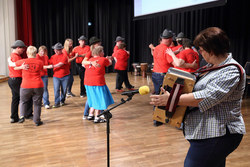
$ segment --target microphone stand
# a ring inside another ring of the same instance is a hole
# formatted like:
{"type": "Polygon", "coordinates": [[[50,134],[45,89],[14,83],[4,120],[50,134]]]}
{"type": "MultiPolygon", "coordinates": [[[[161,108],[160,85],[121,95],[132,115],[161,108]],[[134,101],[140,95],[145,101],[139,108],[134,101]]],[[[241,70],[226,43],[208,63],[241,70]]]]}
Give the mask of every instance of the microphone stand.
{"type": "Polygon", "coordinates": [[[110,119],[112,118],[112,114],[109,112],[113,109],[121,105],[126,103],[126,102],[131,100],[134,94],[135,93],[130,93],[132,94],[127,94],[128,98],[125,100],[122,98],[120,103],[114,106],[109,109],[106,110],[102,113],[98,115],[98,117],[102,115],[104,115],[106,120],[106,126],[107,142],[107,167],[110,167],[110,136],[109,138],[110,134],[110,119]]]}

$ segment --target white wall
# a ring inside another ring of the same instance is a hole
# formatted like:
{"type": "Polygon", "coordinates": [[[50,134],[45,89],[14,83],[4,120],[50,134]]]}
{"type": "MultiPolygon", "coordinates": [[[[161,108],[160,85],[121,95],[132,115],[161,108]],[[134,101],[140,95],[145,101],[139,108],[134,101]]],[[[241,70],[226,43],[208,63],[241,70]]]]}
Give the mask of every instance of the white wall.
{"type": "Polygon", "coordinates": [[[0,0],[0,75],[4,75],[8,76],[9,72],[8,68],[7,59],[10,55],[12,50],[11,47],[11,46],[14,42],[15,41],[17,36],[15,8],[15,0],[0,0]]]}

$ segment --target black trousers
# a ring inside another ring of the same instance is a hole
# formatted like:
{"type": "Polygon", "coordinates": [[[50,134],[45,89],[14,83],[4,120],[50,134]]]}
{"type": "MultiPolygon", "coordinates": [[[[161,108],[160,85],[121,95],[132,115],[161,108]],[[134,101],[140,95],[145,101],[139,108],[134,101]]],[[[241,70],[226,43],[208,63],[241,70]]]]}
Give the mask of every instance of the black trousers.
{"type": "Polygon", "coordinates": [[[86,68],[82,67],[82,64],[76,63],[76,67],[79,75],[80,81],[80,95],[86,95],[86,90],[84,84],[85,69],[86,68]]]}
{"type": "Polygon", "coordinates": [[[129,81],[128,79],[127,70],[116,70],[117,74],[116,79],[116,89],[120,89],[119,90],[122,88],[123,81],[125,84],[126,88],[130,89],[131,87],[132,89],[132,86],[129,81]]]}
{"type": "MultiPolygon", "coordinates": [[[[8,83],[8,84],[11,89],[12,96],[11,109],[11,114],[10,118],[16,120],[20,119],[19,118],[18,112],[18,108],[20,99],[20,87],[22,80],[22,78],[21,77],[17,77],[15,78],[9,78],[8,83]]],[[[32,116],[33,110],[33,103],[31,98],[27,104],[28,107],[26,113],[25,117],[27,117],[32,116]]]]}

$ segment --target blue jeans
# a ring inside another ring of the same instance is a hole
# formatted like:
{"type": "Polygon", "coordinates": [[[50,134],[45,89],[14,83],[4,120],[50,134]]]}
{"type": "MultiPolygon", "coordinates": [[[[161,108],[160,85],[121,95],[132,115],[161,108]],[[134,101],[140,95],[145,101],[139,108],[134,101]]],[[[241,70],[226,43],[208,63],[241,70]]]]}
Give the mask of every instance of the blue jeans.
{"type": "MultiPolygon", "coordinates": [[[[86,100],[85,105],[84,112],[84,116],[88,116],[89,114],[89,109],[90,109],[88,104],[88,100],[86,100]]],[[[101,110],[100,113],[103,113],[104,110],[101,110]]]]}
{"type": "Polygon", "coordinates": [[[71,91],[74,80],[72,71],[70,69],[69,79],[68,80],[67,93],[71,93],[71,91]]]}
{"type": "Polygon", "coordinates": [[[46,75],[47,76],[43,76],[41,77],[44,85],[43,100],[44,105],[50,105],[49,99],[48,86],[48,76],[46,75]]]}
{"type": "MultiPolygon", "coordinates": [[[[157,73],[153,72],[152,75],[152,81],[154,85],[155,93],[155,94],[159,94],[160,92],[160,88],[162,85],[164,78],[165,75],[160,73],[157,73]]],[[[162,123],[159,122],[155,120],[154,121],[155,126],[157,124],[161,125],[162,123]]],[[[154,111],[155,107],[154,105],[153,109],[154,111]]]]}
{"type": "Polygon", "coordinates": [[[152,73],[152,81],[154,85],[155,93],[155,94],[159,94],[160,92],[160,86],[162,85],[164,77],[164,74],[156,73],[152,73]]]}
{"type": "Polygon", "coordinates": [[[85,105],[84,112],[84,116],[88,116],[89,114],[89,109],[90,109],[88,104],[88,100],[86,100],[85,105]]]}
{"type": "Polygon", "coordinates": [[[67,75],[61,78],[53,77],[54,91],[55,101],[55,105],[61,104],[60,103],[60,102],[64,103],[65,102],[65,98],[66,94],[67,86],[69,78],[69,75],[67,75]],[[60,94],[60,89],[61,91],[61,97],[60,94]]]}
{"type": "Polygon", "coordinates": [[[190,147],[184,162],[184,167],[225,167],[226,161],[226,157],[238,147],[242,139],[243,135],[241,134],[231,134],[227,129],[227,131],[226,135],[219,137],[206,139],[198,140],[189,140],[190,144],[190,147]]]}

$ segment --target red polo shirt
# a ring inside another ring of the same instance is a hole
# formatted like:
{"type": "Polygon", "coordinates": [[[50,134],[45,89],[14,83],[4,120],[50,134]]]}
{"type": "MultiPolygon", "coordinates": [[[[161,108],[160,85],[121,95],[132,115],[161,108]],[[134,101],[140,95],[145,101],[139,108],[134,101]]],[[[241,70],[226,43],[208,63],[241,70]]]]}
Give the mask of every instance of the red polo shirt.
{"type": "MultiPolygon", "coordinates": [[[[69,59],[73,57],[72,54],[72,52],[68,54],[66,50],[64,49],[62,50],[63,54],[65,54],[68,58],[69,59]]],[[[71,62],[67,62],[69,63],[69,69],[71,69],[71,62]]]]}
{"type": "Polygon", "coordinates": [[[94,66],[86,65],[85,76],[84,81],[84,85],[93,86],[102,86],[106,85],[105,79],[104,74],[105,76],[105,67],[109,66],[110,63],[108,59],[104,57],[92,57],[88,60],[90,61],[94,61],[98,60],[98,65],[99,63],[101,67],[99,67],[95,68],[94,66]]]}
{"type": "Polygon", "coordinates": [[[92,57],[92,51],[88,51],[85,57],[89,59],[88,60],[92,57]]]}
{"type": "MultiPolygon", "coordinates": [[[[49,59],[47,55],[41,56],[38,54],[36,54],[36,59],[41,60],[43,63],[43,65],[48,65],[49,63],[49,59]]],[[[48,75],[47,70],[48,69],[43,69],[41,72],[41,78],[43,76],[47,76],[48,75]]]]}
{"type": "MultiPolygon", "coordinates": [[[[83,55],[89,52],[90,51],[90,47],[87,45],[86,45],[83,47],[78,46],[73,49],[72,53],[72,57],[74,57],[77,52],[78,54],[79,55],[83,55]]],[[[76,59],[76,63],[81,64],[84,58],[85,57],[77,57],[76,59]]]]}
{"type": "Polygon", "coordinates": [[[63,54],[57,55],[56,54],[51,57],[49,61],[49,64],[51,64],[55,65],[59,63],[60,62],[61,62],[65,65],[60,66],[62,67],[53,68],[53,73],[54,71],[53,77],[61,78],[65,76],[70,74],[69,68],[68,59],[67,55],[66,55],[62,53],[63,54]]]}
{"type": "Polygon", "coordinates": [[[159,45],[155,47],[155,49],[153,53],[154,65],[153,72],[162,73],[166,73],[168,71],[169,67],[173,67],[173,65],[171,64],[173,60],[171,56],[166,53],[166,49],[169,48],[169,47],[164,44],[159,44],[159,45]]]}
{"type": "Polygon", "coordinates": [[[174,47],[172,47],[172,51],[175,51],[182,47],[182,45],[178,45],[174,47]]]}
{"type": "Polygon", "coordinates": [[[115,52],[114,52],[112,56],[116,58],[117,60],[115,64],[115,65],[114,69],[119,70],[127,70],[128,60],[130,55],[124,50],[123,49],[119,49],[115,52]]]}
{"type": "Polygon", "coordinates": [[[114,53],[118,50],[118,46],[116,44],[113,50],[113,54],[114,53]]]}
{"type": "MultiPolygon", "coordinates": [[[[198,63],[198,69],[199,67],[199,54],[198,56],[197,52],[193,51],[193,49],[186,49],[182,51],[178,54],[178,58],[184,60],[186,64],[187,63],[192,63],[196,60],[197,65],[198,63]]],[[[196,71],[196,69],[188,68],[183,68],[175,67],[177,68],[188,72],[192,72],[196,71]]]]}
{"type": "MultiPolygon", "coordinates": [[[[14,70],[14,67],[12,67],[8,66],[9,70],[9,77],[13,78],[18,77],[22,77],[22,70],[14,70]]],[[[17,61],[22,59],[22,57],[16,53],[11,53],[11,54],[10,58],[12,62],[17,62],[17,61]]]]}
{"type": "Polygon", "coordinates": [[[27,70],[19,70],[22,71],[22,79],[21,88],[40,88],[44,87],[43,82],[41,78],[41,72],[43,69],[43,63],[42,61],[35,58],[26,58],[28,59],[23,59],[16,62],[16,66],[20,66],[24,63],[29,65],[29,69],[27,70]]]}

